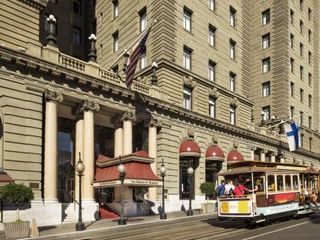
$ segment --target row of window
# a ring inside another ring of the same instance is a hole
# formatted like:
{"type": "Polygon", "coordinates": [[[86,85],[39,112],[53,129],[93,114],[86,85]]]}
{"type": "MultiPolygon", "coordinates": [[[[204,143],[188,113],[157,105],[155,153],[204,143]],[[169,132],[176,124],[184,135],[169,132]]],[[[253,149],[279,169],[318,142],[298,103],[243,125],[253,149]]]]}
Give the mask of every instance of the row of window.
{"type": "MultiPolygon", "coordinates": [[[[188,110],[192,110],[192,89],[186,86],[184,86],[183,91],[183,108],[187,109],[188,110]]],[[[209,116],[212,118],[216,118],[216,98],[212,97],[209,97],[208,103],[209,109],[208,108],[209,116]]],[[[229,120],[231,124],[236,125],[236,106],[232,105],[230,105],[229,110],[229,120]]]]}
{"type": "MultiPolygon", "coordinates": [[[[290,96],[294,97],[294,84],[292,81],[290,84],[290,96]]],[[[304,98],[304,91],[301,87],[300,90],[300,102],[304,103],[303,102],[304,98]]],[[[312,95],[309,94],[308,97],[308,104],[309,108],[312,108],[312,95]]]]}
{"type": "MultiPolygon", "coordinates": [[[[294,22],[294,12],[291,8],[290,10],[290,22],[293,26],[294,22]]],[[[304,22],[301,20],[299,20],[300,33],[303,34],[304,32],[304,22]]],[[[312,31],[308,30],[309,42],[311,42],[311,32],[312,31]]],[[[309,10],[310,15],[308,15],[308,19],[310,20],[311,16],[311,9],[309,9],[310,11],[309,10]]]]}
{"type": "MultiPolygon", "coordinates": [[[[290,58],[289,68],[290,72],[294,73],[294,66],[295,60],[292,58],[290,58]]],[[[300,79],[303,80],[304,80],[304,68],[301,64],[299,69],[300,73],[300,79]]],[[[309,86],[310,84],[311,86],[310,82],[312,79],[312,74],[310,73],[308,73],[309,86]]],[[[310,57],[311,59],[311,56],[310,57]]]]}

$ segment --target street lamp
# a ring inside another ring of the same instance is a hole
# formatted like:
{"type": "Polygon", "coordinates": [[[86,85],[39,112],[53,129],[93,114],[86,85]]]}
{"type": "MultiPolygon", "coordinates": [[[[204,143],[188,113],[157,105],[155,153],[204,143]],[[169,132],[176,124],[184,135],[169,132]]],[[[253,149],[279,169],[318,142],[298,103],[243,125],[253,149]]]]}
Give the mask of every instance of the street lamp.
{"type": "Polygon", "coordinates": [[[96,62],[97,57],[96,52],[96,48],[95,44],[97,39],[95,35],[95,34],[92,33],[89,37],[88,40],[89,38],[90,44],[90,50],[88,55],[89,61],[96,62]]]}
{"type": "Polygon", "coordinates": [[[52,14],[45,20],[48,22],[49,26],[49,33],[46,39],[48,45],[55,46],[56,46],[56,42],[55,31],[56,18],[52,14]]]}
{"type": "Polygon", "coordinates": [[[166,171],[167,171],[164,165],[164,162],[162,157],[162,164],[160,168],[160,172],[162,179],[162,211],[160,213],[160,219],[167,219],[167,216],[165,212],[165,201],[164,196],[165,198],[164,193],[164,178],[166,175],[166,171]]]}
{"type": "Polygon", "coordinates": [[[187,216],[192,216],[193,214],[191,202],[192,194],[192,178],[194,171],[195,170],[191,167],[190,166],[187,170],[188,175],[189,179],[189,210],[187,212],[187,216]]]}
{"type": "Polygon", "coordinates": [[[84,223],[82,221],[82,200],[81,183],[81,178],[85,169],[85,165],[83,163],[81,159],[81,154],[79,151],[79,159],[76,165],[76,172],[78,173],[79,179],[79,210],[78,221],[76,225],[76,231],[81,231],[85,229],[84,223]]]}
{"type": "Polygon", "coordinates": [[[121,204],[120,215],[120,219],[118,221],[118,225],[126,225],[126,219],[124,217],[124,210],[123,193],[123,186],[124,180],[126,173],[125,167],[121,162],[121,158],[120,160],[120,164],[118,166],[119,176],[121,183],[121,204]]]}

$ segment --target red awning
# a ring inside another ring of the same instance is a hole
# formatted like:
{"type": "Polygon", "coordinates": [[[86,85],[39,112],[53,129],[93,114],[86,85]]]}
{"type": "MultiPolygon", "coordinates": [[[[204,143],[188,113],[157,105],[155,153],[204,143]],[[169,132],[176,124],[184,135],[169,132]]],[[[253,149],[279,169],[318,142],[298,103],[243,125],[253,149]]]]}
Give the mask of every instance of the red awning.
{"type": "Polygon", "coordinates": [[[209,146],[206,152],[206,160],[220,161],[224,161],[225,156],[223,150],[217,145],[212,145],[210,146],[209,146]]]}
{"type": "Polygon", "coordinates": [[[14,180],[5,172],[0,171],[0,186],[3,186],[9,183],[14,182],[14,180]]]}
{"type": "Polygon", "coordinates": [[[200,153],[200,149],[197,143],[192,140],[187,140],[183,142],[182,142],[179,149],[179,153],[180,157],[200,157],[201,151],[200,153]]]}
{"type": "Polygon", "coordinates": [[[242,155],[238,150],[235,149],[233,150],[228,153],[227,160],[228,162],[243,161],[244,161],[244,159],[242,155]]]}
{"type": "MultiPolygon", "coordinates": [[[[124,182],[125,185],[134,186],[161,186],[162,184],[161,179],[153,173],[149,163],[137,162],[129,162],[123,163],[126,170],[126,174],[124,182]]],[[[93,186],[96,187],[113,186],[122,184],[120,182],[118,168],[117,170],[118,165],[115,165],[102,168],[96,168],[95,180],[93,186]]]]}

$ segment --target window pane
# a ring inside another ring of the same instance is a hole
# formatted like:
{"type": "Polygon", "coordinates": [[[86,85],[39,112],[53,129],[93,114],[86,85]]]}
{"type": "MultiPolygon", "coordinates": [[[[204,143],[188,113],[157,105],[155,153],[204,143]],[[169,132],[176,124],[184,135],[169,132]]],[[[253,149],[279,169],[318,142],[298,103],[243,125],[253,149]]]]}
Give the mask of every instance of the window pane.
{"type": "Polygon", "coordinates": [[[275,176],[273,175],[268,175],[268,191],[275,191],[275,176]]]}
{"type": "Polygon", "coordinates": [[[283,176],[284,175],[278,175],[277,178],[277,191],[284,191],[283,176]]]}

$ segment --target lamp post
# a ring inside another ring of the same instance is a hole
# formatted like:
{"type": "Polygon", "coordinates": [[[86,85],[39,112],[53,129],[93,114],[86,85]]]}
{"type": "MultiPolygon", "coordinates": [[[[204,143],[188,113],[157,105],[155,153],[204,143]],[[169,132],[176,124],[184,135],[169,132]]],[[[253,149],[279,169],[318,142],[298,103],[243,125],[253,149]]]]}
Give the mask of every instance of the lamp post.
{"type": "Polygon", "coordinates": [[[126,219],[124,217],[124,210],[123,193],[123,186],[124,180],[126,173],[125,167],[121,162],[121,158],[120,160],[120,164],[118,166],[119,176],[121,183],[121,204],[120,215],[120,219],[118,221],[118,225],[126,225],[126,219]]]}
{"type": "Polygon", "coordinates": [[[81,159],[81,155],[79,151],[79,159],[76,165],[76,172],[78,173],[79,179],[79,210],[78,221],[76,225],[76,231],[81,231],[85,229],[84,223],[82,221],[82,200],[81,183],[81,178],[85,169],[85,165],[83,163],[81,159]]]}
{"type": "Polygon", "coordinates": [[[192,178],[194,171],[195,170],[191,167],[190,166],[187,170],[188,175],[189,179],[189,210],[187,212],[187,216],[192,216],[193,214],[191,201],[192,199],[192,178]]]}
{"type": "Polygon", "coordinates": [[[96,52],[96,45],[95,47],[96,39],[97,39],[95,35],[95,34],[92,33],[89,37],[88,40],[89,38],[90,44],[90,50],[88,56],[89,61],[96,62],[97,57],[96,52]]]}
{"type": "Polygon", "coordinates": [[[56,46],[56,42],[55,31],[56,18],[52,14],[45,20],[48,22],[49,26],[49,33],[46,39],[47,43],[47,45],[56,46]]]}
{"type": "Polygon", "coordinates": [[[166,167],[165,169],[163,158],[162,159],[162,164],[160,168],[160,174],[162,178],[162,211],[160,213],[160,219],[167,219],[167,216],[165,212],[165,201],[164,197],[165,199],[164,190],[164,178],[166,175],[166,167]]]}
{"type": "Polygon", "coordinates": [[[130,55],[128,51],[126,51],[123,56],[124,58],[123,71],[125,74],[127,70],[127,66],[129,65],[127,65],[129,57],[130,57],[130,55]]]}

